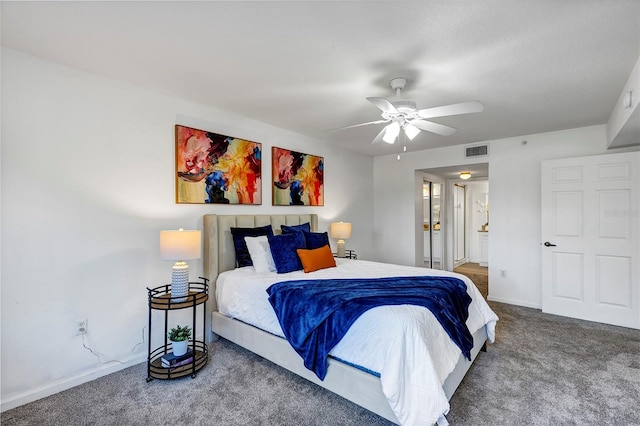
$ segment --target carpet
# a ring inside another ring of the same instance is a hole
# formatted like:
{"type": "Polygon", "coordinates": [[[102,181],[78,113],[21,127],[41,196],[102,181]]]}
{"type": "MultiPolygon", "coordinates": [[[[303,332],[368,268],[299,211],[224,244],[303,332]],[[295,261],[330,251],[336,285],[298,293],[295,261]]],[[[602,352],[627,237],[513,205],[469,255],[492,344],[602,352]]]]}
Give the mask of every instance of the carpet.
{"type": "MultiPolygon", "coordinates": [[[[490,302],[499,317],[496,343],[480,354],[451,401],[451,410],[447,417],[451,425],[640,425],[640,331],[544,314],[538,310],[490,302]]],[[[210,363],[193,379],[187,377],[171,381],[146,381],[146,363],[140,364],[51,396],[2,413],[0,419],[3,426],[24,425],[351,425],[390,425],[387,421],[225,340],[212,343],[210,363]]]]}

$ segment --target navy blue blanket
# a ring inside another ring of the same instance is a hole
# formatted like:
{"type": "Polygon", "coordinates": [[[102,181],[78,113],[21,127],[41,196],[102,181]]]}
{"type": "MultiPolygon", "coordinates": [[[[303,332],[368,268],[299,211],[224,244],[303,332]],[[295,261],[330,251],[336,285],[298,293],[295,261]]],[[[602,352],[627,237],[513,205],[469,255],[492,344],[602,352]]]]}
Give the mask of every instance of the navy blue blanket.
{"type": "Polygon", "coordinates": [[[446,332],[460,349],[466,358],[470,360],[470,351],[473,346],[473,338],[466,325],[471,298],[466,291],[466,284],[460,279],[449,277],[420,277],[398,277],[367,279],[298,280],[275,283],[268,288],[269,300],[274,309],[286,338],[304,361],[304,365],[323,380],[326,374],[328,353],[336,345],[359,316],[369,309],[385,305],[415,305],[427,307],[438,320],[446,332]]]}

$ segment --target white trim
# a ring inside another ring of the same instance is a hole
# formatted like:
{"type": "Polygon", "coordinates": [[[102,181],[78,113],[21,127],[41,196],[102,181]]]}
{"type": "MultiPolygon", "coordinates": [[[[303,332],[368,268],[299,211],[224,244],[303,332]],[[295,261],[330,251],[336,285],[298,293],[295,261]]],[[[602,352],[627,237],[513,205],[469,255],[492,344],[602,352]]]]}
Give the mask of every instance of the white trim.
{"type": "Polygon", "coordinates": [[[14,395],[2,399],[1,406],[1,411],[3,412],[11,409],[52,395],[104,376],[147,361],[147,357],[146,353],[139,353],[141,354],[131,355],[127,361],[123,364],[115,362],[99,366],[94,369],[68,378],[64,378],[51,382],[44,386],[42,386],[14,395]]]}
{"type": "Polygon", "coordinates": [[[520,300],[511,299],[507,298],[500,298],[492,297],[490,294],[487,298],[488,302],[489,301],[507,304],[526,307],[541,310],[542,308],[540,304],[534,304],[520,300]]]}

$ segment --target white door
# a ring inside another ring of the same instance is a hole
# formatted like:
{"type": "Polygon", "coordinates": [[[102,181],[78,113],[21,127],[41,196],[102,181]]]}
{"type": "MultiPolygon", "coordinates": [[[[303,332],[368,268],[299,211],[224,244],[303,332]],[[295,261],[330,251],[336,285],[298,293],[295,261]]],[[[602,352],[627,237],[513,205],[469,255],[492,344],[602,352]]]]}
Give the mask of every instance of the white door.
{"type": "Polygon", "coordinates": [[[640,328],[640,205],[639,199],[640,185],[640,152],[624,153],[546,161],[542,161],[542,308],[544,312],[633,328],[640,328]]]}

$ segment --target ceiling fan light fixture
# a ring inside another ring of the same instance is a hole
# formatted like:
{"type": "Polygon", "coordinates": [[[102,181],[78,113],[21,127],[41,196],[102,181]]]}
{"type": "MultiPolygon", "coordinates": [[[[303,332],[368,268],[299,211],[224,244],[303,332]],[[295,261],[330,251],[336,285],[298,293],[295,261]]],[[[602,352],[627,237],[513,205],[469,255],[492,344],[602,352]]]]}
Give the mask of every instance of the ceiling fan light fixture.
{"type": "Polygon", "coordinates": [[[400,124],[396,121],[394,121],[386,127],[386,129],[385,133],[383,137],[383,141],[389,144],[393,144],[399,134],[400,130],[400,124]]]}
{"type": "Polygon", "coordinates": [[[420,132],[420,129],[410,123],[406,123],[403,128],[404,131],[409,140],[413,140],[420,132]]]}
{"type": "Polygon", "coordinates": [[[465,171],[464,171],[459,174],[460,179],[465,180],[471,178],[471,172],[465,171]]]}
{"type": "Polygon", "coordinates": [[[355,128],[367,125],[385,123],[390,123],[378,132],[371,144],[375,144],[383,141],[388,144],[394,144],[399,135],[401,130],[404,132],[403,139],[406,144],[406,139],[413,140],[421,130],[443,136],[449,136],[455,133],[457,129],[452,127],[425,120],[432,118],[473,113],[482,111],[484,107],[480,102],[473,101],[428,108],[418,110],[415,100],[401,98],[401,91],[407,83],[407,79],[403,77],[391,79],[390,86],[396,93],[396,97],[392,99],[377,97],[367,97],[366,100],[370,102],[380,111],[382,120],[377,120],[330,130],[331,131],[355,128]]]}

